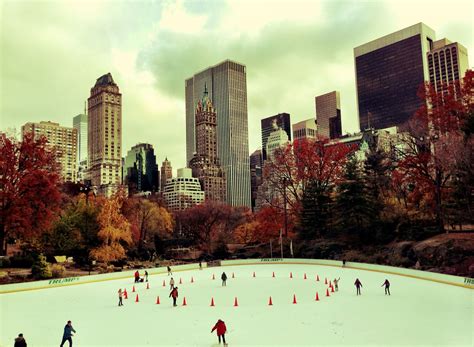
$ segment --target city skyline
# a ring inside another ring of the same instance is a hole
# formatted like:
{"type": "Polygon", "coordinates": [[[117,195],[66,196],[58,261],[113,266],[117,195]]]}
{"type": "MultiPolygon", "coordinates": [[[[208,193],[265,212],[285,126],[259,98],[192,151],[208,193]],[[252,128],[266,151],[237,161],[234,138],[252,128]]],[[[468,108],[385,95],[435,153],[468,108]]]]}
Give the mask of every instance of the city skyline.
{"type": "Polygon", "coordinates": [[[422,21],[435,30],[438,38],[446,37],[465,46],[473,57],[472,3],[465,1],[447,3],[419,1],[414,6],[407,2],[358,3],[345,1],[327,2],[281,2],[274,4],[262,2],[157,2],[117,3],[99,1],[85,5],[78,2],[20,2],[6,1],[1,4],[3,14],[0,45],[2,53],[1,124],[1,131],[13,128],[19,133],[21,126],[28,122],[52,121],[71,128],[74,116],[81,113],[91,85],[100,76],[111,72],[123,95],[123,140],[121,155],[137,143],[146,142],[154,145],[159,162],[167,156],[175,168],[185,167],[185,106],[183,81],[194,73],[227,59],[238,61],[247,66],[249,141],[249,153],[260,147],[260,120],[271,114],[291,113],[293,124],[311,117],[314,113],[314,97],[330,90],[340,90],[343,133],[358,131],[353,48],[422,21]],[[200,48],[208,42],[213,42],[214,49],[204,51],[200,48]],[[379,13],[391,13],[388,19],[379,13]],[[26,21],[17,21],[20,16],[26,21]],[[225,43],[218,40],[226,37],[225,43]]]}

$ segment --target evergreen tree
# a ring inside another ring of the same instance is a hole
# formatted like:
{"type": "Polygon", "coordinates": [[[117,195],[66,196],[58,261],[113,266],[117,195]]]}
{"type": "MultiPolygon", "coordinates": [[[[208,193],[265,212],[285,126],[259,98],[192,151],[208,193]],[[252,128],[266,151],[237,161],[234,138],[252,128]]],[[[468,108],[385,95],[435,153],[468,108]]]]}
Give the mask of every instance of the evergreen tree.
{"type": "Polygon", "coordinates": [[[358,166],[356,158],[352,156],[346,164],[344,176],[344,181],[338,186],[338,194],[336,203],[337,215],[337,223],[344,231],[355,232],[364,239],[368,236],[368,232],[374,221],[375,206],[369,199],[362,175],[358,166]]]}

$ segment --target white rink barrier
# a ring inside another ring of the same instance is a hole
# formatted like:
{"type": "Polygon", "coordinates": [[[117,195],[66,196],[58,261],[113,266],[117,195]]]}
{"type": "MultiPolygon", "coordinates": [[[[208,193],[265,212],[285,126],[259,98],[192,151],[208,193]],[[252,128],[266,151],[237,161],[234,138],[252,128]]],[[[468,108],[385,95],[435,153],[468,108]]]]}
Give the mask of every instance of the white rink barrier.
{"type": "MultiPolygon", "coordinates": [[[[129,278],[132,283],[136,269],[134,270],[104,274],[63,278],[31,282],[1,285],[0,288],[0,295],[10,293],[75,285],[129,278]]],[[[423,271],[380,265],[352,262],[346,262],[345,268],[363,270],[403,276],[457,286],[472,289],[474,289],[474,279],[423,271]]],[[[342,267],[342,262],[334,260],[314,259],[276,258],[263,258],[261,259],[225,260],[221,262],[221,266],[252,265],[285,264],[317,265],[326,266],[342,267]]],[[[167,273],[167,267],[158,267],[160,268],[139,269],[140,275],[144,277],[144,271],[147,270],[150,276],[160,274],[167,273]]],[[[172,267],[172,272],[177,272],[198,269],[200,265],[196,264],[177,265],[172,267]]],[[[207,268],[207,263],[203,262],[202,266],[207,268]]]]}
{"type": "MultiPolygon", "coordinates": [[[[425,280],[467,288],[474,289],[474,279],[472,278],[456,276],[431,272],[396,267],[372,264],[353,262],[347,262],[346,260],[345,268],[371,271],[408,277],[425,280]]],[[[318,259],[306,259],[284,258],[264,258],[260,259],[253,259],[235,260],[221,261],[221,266],[248,265],[285,264],[296,264],[317,265],[342,267],[342,261],[318,259]]]]}
{"type": "MultiPolygon", "coordinates": [[[[73,277],[61,278],[46,280],[12,284],[0,285],[0,294],[4,294],[32,290],[52,288],[66,286],[75,285],[98,282],[113,280],[129,278],[132,284],[134,279],[134,273],[138,270],[140,274],[140,277],[144,277],[144,270],[148,272],[149,276],[167,273],[167,267],[160,267],[156,268],[146,268],[129,270],[125,271],[94,275],[89,275],[73,277]]],[[[191,264],[171,266],[172,272],[177,272],[198,269],[199,265],[198,263],[191,264]]],[[[203,262],[201,263],[203,268],[207,267],[207,263],[203,262]]]]}

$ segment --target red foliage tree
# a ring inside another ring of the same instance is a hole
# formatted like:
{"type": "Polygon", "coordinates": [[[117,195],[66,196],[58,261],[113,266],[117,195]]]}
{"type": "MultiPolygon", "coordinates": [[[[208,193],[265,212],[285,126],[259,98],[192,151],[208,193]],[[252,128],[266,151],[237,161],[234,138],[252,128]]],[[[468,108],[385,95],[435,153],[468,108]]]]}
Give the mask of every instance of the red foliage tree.
{"type": "Polygon", "coordinates": [[[328,139],[313,140],[309,139],[303,139],[276,150],[270,159],[265,162],[264,171],[264,177],[263,200],[267,203],[276,208],[282,209],[283,205],[282,201],[286,191],[287,201],[289,208],[293,213],[297,213],[301,206],[301,202],[307,188],[311,184],[316,186],[323,191],[338,182],[341,178],[345,162],[349,154],[356,149],[354,146],[341,143],[334,143],[330,144],[328,139]]]}
{"type": "Polygon", "coordinates": [[[408,129],[410,136],[406,137],[400,160],[393,176],[394,185],[398,187],[409,187],[403,191],[408,197],[419,205],[421,201],[432,207],[440,231],[444,230],[443,201],[451,181],[459,165],[464,159],[466,151],[472,151],[472,141],[465,141],[462,129],[468,118],[474,111],[474,71],[468,70],[462,84],[457,83],[442,86],[441,90],[436,91],[433,85],[425,84],[419,94],[424,103],[408,123],[408,129]]]}
{"type": "Polygon", "coordinates": [[[28,237],[35,236],[46,230],[54,219],[55,214],[59,207],[61,196],[59,188],[60,178],[58,164],[52,151],[48,150],[46,138],[34,139],[33,134],[25,134],[21,143],[2,134],[0,138],[0,240],[1,247],[0,254],[6,254],[7,248],[7,241],[9,237],[16,237],[24,239],[28,237]]]}

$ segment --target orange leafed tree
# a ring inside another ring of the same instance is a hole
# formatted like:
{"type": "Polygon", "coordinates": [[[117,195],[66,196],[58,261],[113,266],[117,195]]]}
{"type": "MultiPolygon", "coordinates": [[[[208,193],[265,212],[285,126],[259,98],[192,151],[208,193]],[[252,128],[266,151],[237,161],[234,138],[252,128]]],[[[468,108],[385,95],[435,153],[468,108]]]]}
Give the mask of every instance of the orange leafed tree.
{"type": "Polygon", "coordinates": [[[91,250],[90,254],[92,258],[105,262],[109,262],[119,260],[126,257],[126,252],[123,244],[132,244],[132,237],[130,224],[121,213],[121,206],[123,202],[123,197],[116,195],[113,198],[106,200],[98,217],[98,221],[100,226],[100,230],[98,233],[98,237],[102,244],[98,247],[91,250]]]}

